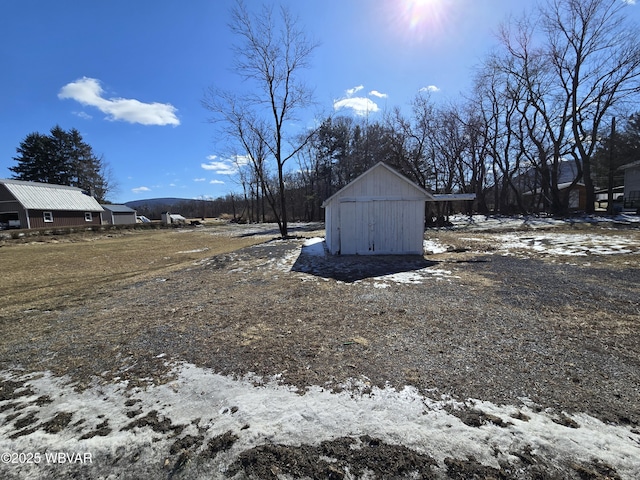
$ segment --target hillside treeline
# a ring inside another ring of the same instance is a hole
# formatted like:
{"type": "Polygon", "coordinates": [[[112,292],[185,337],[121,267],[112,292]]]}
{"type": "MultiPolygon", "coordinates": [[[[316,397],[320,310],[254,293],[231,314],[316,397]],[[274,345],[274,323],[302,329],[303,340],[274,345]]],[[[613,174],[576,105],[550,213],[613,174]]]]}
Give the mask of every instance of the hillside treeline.
{"type": "MultiPolygon", "coordinates": [[[[288,219],[295,221],[312,221],[323,220],[322,202],[379,161],[383,161],[432,193],[475,193],[477,198],[470,206],[468,202],[439,203],[428,205],[428,222],[455,212],[468,213],[469,208],[478,213],[524,214],[545,212],[555,214],[568,213],[568,199],[558,187],[559,173],[556,178],[556,189],[559,194],[558,205],[553,205],[551,169],[552,165],[535,161],[531,154],[534,150],[523,142],[517,142],[507,147],[505,138],[496,139],[487,135],[488,125],[472,110],[453,105],[437,108],[426,97],[420,96],[413,105],[414,118],[405,118],[398,109],[388,114],[384,122],[369,122],[365,119],[341,116],[326,119],[297,157],[297,169],[285,174],[288,219]],[[512,164],[504,154],[514,157],[512,164]]],[[[257,222],[274,220],[272,206],[268,200],[267,187],[276,188],[276,176],[262,175],[267,181],[263,183],[253,170],[253,164],[240,165],[241,193],[229,194],[214,200],[185,202],[180,209],[192,216],[213,216],[226,215],[239,221],[257,222]]],[[[619,123],[613,168],[635,160],[640,152],[640,117],[636,114],[619,123]]],[[[593,177],[596,188],[607,188],[611,157],[609,136],[603,135],[593,155],[593,177]]],[[[565,159],[567,177],[573,179],[577,177],[574,160],[565,159]]],[[[621,171],[615,171],[614,186],[621,185],[623,178],[621,171]]],[[[560,172],[563,166],[560,161],[557,167],[560,172]]]]}

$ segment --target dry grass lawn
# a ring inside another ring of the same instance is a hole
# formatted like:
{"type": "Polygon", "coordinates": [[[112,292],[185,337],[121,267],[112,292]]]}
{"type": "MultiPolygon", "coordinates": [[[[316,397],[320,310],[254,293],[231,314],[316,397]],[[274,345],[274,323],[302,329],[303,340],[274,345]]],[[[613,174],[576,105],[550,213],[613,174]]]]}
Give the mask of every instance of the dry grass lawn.
{"type": "Polygon", "coordinates": [[[90,232],[51,237],[39,237],[22,241],[11,240],[0,243],[0,263],[2,270],[0,277],[0,317],[13,315],[20,311],[35,309],[42,310],[53,310],[83,302],[95,295],[96,290],[161,276],[207,258],[265,241],[265,236],[232,237],[224,234],[226,227],[221,225],[214,236],[209,229],[122,230],[103,234],[90,232]]]}

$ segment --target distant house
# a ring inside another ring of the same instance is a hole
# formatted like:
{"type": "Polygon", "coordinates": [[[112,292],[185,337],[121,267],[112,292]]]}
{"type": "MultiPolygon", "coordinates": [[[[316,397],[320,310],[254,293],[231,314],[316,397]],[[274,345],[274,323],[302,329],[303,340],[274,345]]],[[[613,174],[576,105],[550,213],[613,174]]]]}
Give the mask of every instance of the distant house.
{"type": "Polygon", "coordinates": [[[621,166],[620,169],[624,171],[624,188],[623,207],[624,209],[640,211],[640,160],[621,166]]]}
{"type": "MultiPolygon", "coordinates": [[[[543,179],[539,168],[527,167],[522,169],[520,173],[514,176],[511,181],[513,187],[518,193],[523,201],[524,207],[531,211],[536,212],[544,211],[550,202],[550,198],[546,194],[550,186],[548,181],[545,189],[543,179]]],[[[561,195],[568,195],[568,209],[573,210],[584,210],[586,206],[586,187],[582,181],[572,183],[578,175],[578,169],[574,160],[563,160],[558,163],[558,189],[561,195]]],[[[506,186],[506,196],[505,203],[517,209],[516,195],[511,188],[506,186]]],[[[494,209],[498,207],[495,203],[495,186],[491,186],[486,195],[487,204],[490,209],[494,209]]]]}
{"type": "Polygon", "coordinates": [[[137,222],[136,211],[125,205],[102,204],[104,211],[102,214],[102,223],[110,225],[123,225],[136,224],[137,222]]]}
{"type": "MultiPolygon", "coordinates": [[[[587,194],[585,184],[580,182],[574,185],[572,182],[558,183],[558,190],[561,194],[565,194],[568,190],[568,206],[569,210],[586,210],[586,198],[587,194]],[[568,189],[572,189],[569,192],[568,189]]],[[[523,198],[526,200],[529,207],[536,211],[541,209],[543,202],[541,189],[537,190],[530,190],[522,193],[523,198]]]]}
{"type": "Polygon", "coordinates": [[[84,193],[81,189],[73,187],[33,182],[4,179],[0,179],[0,225],[4,228],[21,228],[26,229],[52,227],[90,225],[100,225],[103,209],[94,198],[84,193]]]}
{"type": "Polygon", "coordinates": [[[365,255],[388,254],[423,254],[425,207],[425,201],[436,201],[433,195],[385,164],[380,162],[368,170],[323,202],[322,206],[325,210],[326,244],[329,251],[333,254],[354,254],[365,255]]]}

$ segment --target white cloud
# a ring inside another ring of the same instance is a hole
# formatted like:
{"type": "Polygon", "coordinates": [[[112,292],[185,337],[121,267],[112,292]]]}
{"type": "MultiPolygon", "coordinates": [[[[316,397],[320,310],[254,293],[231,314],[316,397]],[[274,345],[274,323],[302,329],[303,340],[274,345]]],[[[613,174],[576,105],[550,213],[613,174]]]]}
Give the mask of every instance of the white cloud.
{"type": "Polygon", "coordinates": [[[388,98],[388,94],[383,93],[379,92],[376,90],[371,90],[373,91],[369,92],[369,95],[374,96],[380,98],[388,98]]]}
{"type": "Polygon", "coordinates": [[[192,180],[195,182],[202,182],[206,181],[206,178],[196,178],[192,180]]]}
{"type": "Polygon", "coordinates": [[[210,155],[205,158],[210,162],[201,164],[201,168],[208,171],[212,171],[217,174],[224,175],[232,175],[238,173],[239,168],[250,163],[250,157],[245,155],[237,155],[231,158],[222,159],[215,155],[210,155]]]}
{"type": "Polygon", "coordinates": [[[215,179],[208,182],[211,184],[217,184],[224,185],[225,183],[226,182],[219,180],[215,180],[215,179]]]}
{"type": "Polygon", "coordinates": [[[352,109],[355,114],[360,116],[364,116],[370,113],[379,111],[379,107],[376,103],[369,99],[364,97],[353,97],[334,101],[334,109],[337,110],[344,109],[342,108],[352,109]]]}
{"type": "Polygon", "coordinates": [[[634,5],[636,4],[636,0],[623,0],[624,3],[628,5],[634,5]]]}
{"type": "Polygon", "coordinates": [[[62,87],[58,95],[59,99],[72,99],[86,106],[92,106],[107,114],[107,119],[114,121],[126,121],[130,123],[138,123],[144,125],[179,125],[180,121],[175,114],[177,110],[173,105],[154,102],[150,103],[144,103],[135,99],[115,98],[104,98],[104,92],[98,79],[84,77],[62,87]]]}
{"type": "Polygon", "coordinates": [[[212,161],[212,162],[200,164],[204,170],[212,171],[217,174],[226,175],[232,175],[237,173],[237,167],[233,163],[226,161],[212,161]]]}
{"type": "Polygon", "coordinates": [[[151,191],[151,189],[147,187],[143,186],[139,187],[133,188],[131,190],[132,192],[137,194],[140,193],[151,191]]]}
{"type": "Polygon", "coordinates": [[[249,165],[251,160],[250,156],[246,155],[236,155],[233,161],[240,167],[242,167],[246,165],[249,165]]]}
{"type": "Polygon", "coordinates": [[[226,175],[232,175],[237,173],[238,168],[234,161],[229,159],[220,159],[219,161],[217,155],[211,155],[206,158],[211,161],[207,163],[202,163],[201,168],[208,171],[212,171],[217,174],[226,175]]]}
{"type": "Polygon", "coordinates": [[[420,88],[419,92],[439,92],[440,90],[440,88],[434,85],[430,85],[425,87],[420,88]]]}
{"type": "Polygon", "coordinates": [[[79,112],[75,112],[74,110],[73,114],[81,118],[88,120],[92,119],[93,117],[85,112],[81,111],[79,112]]]}
{"type": "Polygon", "coordinates": [[[356,93],[364,88],[364,86],[362,85],[360,85],[353,88],[346,90],[346,95],[350,97],[354,95],[356,93]]]}
{"type": "MultiPolygon", "coordinates": [[[[363,116],[379,111],[378,105],[370,99],[365,97],[355,96],[353,95],[364,88],[364,86],[360,85],[345,91],[346,96],[333,102],[334,110],[346,109],[344,108],[353,110],[353,113],[359,116],[363,116]]],[[[381,98],[386,98],[387,95],[374,90],[373,90],[368,94],[381,98]]]]}

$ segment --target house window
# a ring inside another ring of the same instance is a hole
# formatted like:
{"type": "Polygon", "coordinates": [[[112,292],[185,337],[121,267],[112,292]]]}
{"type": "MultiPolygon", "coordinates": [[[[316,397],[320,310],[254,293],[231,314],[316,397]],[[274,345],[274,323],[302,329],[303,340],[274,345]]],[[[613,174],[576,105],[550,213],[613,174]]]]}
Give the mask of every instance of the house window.
{"type": "Polygon", "coordinates": [[[44,222],[53,222],[53,216],[52,212],[43,212],[43,216],[44,222]]]}
{"type": "Polygon", "coordinates": [[[90,222],[93,220],[92,213],[90,212],[85,212],[85,221],[90,222]]]}

